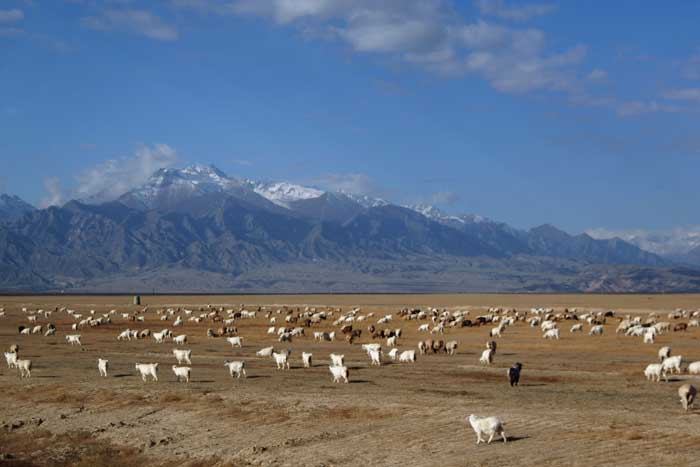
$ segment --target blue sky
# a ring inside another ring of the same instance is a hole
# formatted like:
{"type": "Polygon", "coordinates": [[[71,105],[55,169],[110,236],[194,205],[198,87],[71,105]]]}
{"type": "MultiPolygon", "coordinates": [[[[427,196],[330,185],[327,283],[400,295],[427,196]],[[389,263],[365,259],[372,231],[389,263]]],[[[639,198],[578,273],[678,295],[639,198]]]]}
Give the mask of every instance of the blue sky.
{"type": "Polygon", "coordinates": [[[525,228],[549,222],[575,233],[588,229],[667,229],[698,224],[700,156],[700,31],[700,2],[609,2],[525,2],[510,0],[451,1],[447,0],[70,0],[0,0],[0,191],[14,193],[37,205],[64,201],[122,177],[126,187],[141,180],[146,169],[197,162],[214,164],[231,175],[297,182],[366,192],[403,203],[431,202],[451,212],[477,213],[525,228]]]}

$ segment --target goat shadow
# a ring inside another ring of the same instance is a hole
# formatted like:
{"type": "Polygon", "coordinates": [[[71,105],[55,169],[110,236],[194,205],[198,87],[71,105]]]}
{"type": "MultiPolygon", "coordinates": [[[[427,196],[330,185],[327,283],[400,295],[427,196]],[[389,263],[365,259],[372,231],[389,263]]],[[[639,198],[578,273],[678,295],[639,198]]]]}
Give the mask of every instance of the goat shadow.
{"type": "Polygon", "coordinates": [[[508,443],[521,441],[522,440],[528,439],[531,437],[526,435],[524,436],[509,436],[507,437],[507,441],[508,443]]]}
{"type": "Polygon", "coordinates": [[[249,375],[251,376],[246,376],[247,379],[253,379],[266,378],[270,378],[270,376],[264,375],[249,375]]]}
{"type": "Polygon", "coordinates": [[[132,376],[131,374],[116,374],[112,376],[115,378],[120,378],[132,376]]]}
{"type": "Polygon", "coordinates": [[[349,383],[352,384],[376,384],[371,381],[367,380],[350,380],[349,383]]]}

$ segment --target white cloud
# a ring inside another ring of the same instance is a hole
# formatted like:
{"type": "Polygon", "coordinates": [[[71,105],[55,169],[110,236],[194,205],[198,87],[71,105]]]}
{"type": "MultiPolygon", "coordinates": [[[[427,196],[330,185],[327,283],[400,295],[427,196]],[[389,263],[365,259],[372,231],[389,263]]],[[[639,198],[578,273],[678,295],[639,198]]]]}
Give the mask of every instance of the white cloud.
{"type": "Polygon", "coordinates": [[[649,101],[614,101],[613,106],[619,116],[624,117],[636,116],[645,114],[660,113],[675,113],[683,110],[679,107],[665,103],[660,103],[654,100],[649,101]]]}
{"type": "Polygon", "coordinates": [[[503,0],[477,0],[475,3],[481,14],[485,16],[494,16],[505,20],[518,21],[524,21],[553,12],[557,7],[552,4],[528,4],[515,6],[506,4],[503,0]]]}
{"type": "Polygon", "coordinates": [[[341,192],[350,194],[359,195],[382,196],[382,191],[372,178],[365,174],[359,173],[346,173],[342,174],[327,174],[316,178],[311,182],[323,189],[329,191],[341,192]]]}
{"type": "Polygon", "coordinates": [[[44,180],[44,187],[48,195],[40,200],[40,207],[43,208],[60,205],[63,203],[64,199],[63,193],[61,188],[60,181],[57,177],[49,177],[44,180]]]}
{"type": "Polygon", "coordinates": [[[685,101],[700,102],[700,88],[685,88],[683,89],[678,89],[670,90],[664,93],[664,97],[668,99],[685,101]]]}
{"type": "Polygon", "coordinates": [[[0,27],[0,37],[7,37],[16,36],[21,34],[25,31],[24,30],[20,28],[10,27],[0,27]]]}
{"type": "Polygon", "coordinates": [[[643,229],[615,230],[600,228],[589,229],[585,232],[593,238],[602,239],[607,239],[617,237],[634,244],[647,251],[662,255],[681,255],[686,253],[695,248],[700,246],[700,226],[696,227],[681,227],[673,229],[656,231],[643,229]]]}
{"type": "Polygon", "coordinates": [[[141,10],[114,10],[110,9],[103,12],[99,15],[86,17],[82,19],[83,25],[91,29],[103,31],[125,31],[133,34],[142,35],[157,40],[170,41],[178,38],[178,32],[177,28],[164,22],[157,16],[147,11],[141,10]]]}
{"type": "Polygon", "coordinates": [[[604,70],[596,68],[591,71],[588,75],[588,79],[595,81],[599,81],[604,80],[608,77],[608,73],[604,70]]]}
{"type": "Polygon", "coordinates": [[[45,180],[45,187],[48,195],[42,202],[42,206],[57,205],[71,199],[76,199],[94,202],[101,202],[113,200],[130,190],[143,184],[158,169],[174,166],[178,161],[177,151],[166,144],[157,144],[152,146],[143,146],[137,149],[132,156],[118,159],[108,160],[93,167],[86,169],[75,177],[76,186],[70,190],[66,191],[62,190],[58,179],[52,178],[45,180]]]}
{"type": "Polygon", "coordinates": [[[440,191],[442,192],[437,192],[431,195],[430,200],[431,204],[441,205],[445,206],[449,205],[453,205],[459,202],[461,199],[460,195],[454,192],[448,191],[440,191]]]}
{"type": "MultiPolygon", "coordinates": [[[[509,93],[520,93],[538,90],[570,90],[577,80],[575,67],[583,60],[587,49],[581,45],[557,52],[548,52],[544,32],[537,29],[522,29],[492,24],[484,20],[469,22],[462,18],[449,0],[238,0],[228,1],[206,0],[172,0],[176,7],[191,8],[216,14],[232,14],[262,17],[281,25],[291,25],[304,33],[306,37],[334,39],[344,43],[356,53],[367,54],[381,54],[431,72],[453,76],[476,75],[483,77],[496,89],[509,93]]],[[[552,10],[548,5],[531,5],[527,7],[508,7],[501,2],[484,2],[484,8],[497,16],[506,16],[512,19],[524,19],[552,10]]]]}
{"type": "Polygon", "coordinates": [[[24,14],[22,10],[16,9],[10,9],[8,10],[0,10],[0,23],[13,23],[21,20],[24,18],[24,14]]]}
{"type": "Polygon", "coordinates": [[[696,53],[690,57],[685,61],[681,65],[681,72],[684,78],[692,80],[696,80],[700,79],[700,53],[696,53]]]}

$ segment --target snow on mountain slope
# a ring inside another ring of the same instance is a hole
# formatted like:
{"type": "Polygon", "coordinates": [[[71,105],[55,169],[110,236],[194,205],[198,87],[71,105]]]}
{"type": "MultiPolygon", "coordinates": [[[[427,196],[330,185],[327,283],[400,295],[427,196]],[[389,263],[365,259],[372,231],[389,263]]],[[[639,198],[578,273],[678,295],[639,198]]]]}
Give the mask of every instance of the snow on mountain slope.
{"type": "Polygon", "coordinates": [[[251,180],[245,180],[245,183],[257,193],[274,203],[284,207],[289,207],[289,203],[301,200],[317,198],[323,195],[323,191],[313,188],[285,182],[258,182],[251,180]]]}
{"type": "Polygon", "coordinates": [[[340,192],[340,193],[366,208],[379,207],[389,205],[390,203],[383,199],[361,194],[355,194],[344,192],[340,192]]]}
{"type": "Polygon", "coordinates": [[[414,205],[404,206],[415,211],[434,221],[445,223],[454,222],[464,224],[474,224],[492,222],[487,218],[472,214],[452,215],[445,213],[439,209],[431,205],[416,204],[418,205],[414,205]]]}

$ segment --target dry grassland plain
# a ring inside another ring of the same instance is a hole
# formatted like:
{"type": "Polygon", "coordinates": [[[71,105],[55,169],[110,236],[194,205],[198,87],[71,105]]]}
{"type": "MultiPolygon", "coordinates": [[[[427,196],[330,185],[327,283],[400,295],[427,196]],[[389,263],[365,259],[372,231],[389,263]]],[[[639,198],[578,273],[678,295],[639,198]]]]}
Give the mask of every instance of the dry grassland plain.
{"type": "Polygon", "coordinates": [[[643,344],[641,338],[616,335],[617,319],[608,319],[603,336],[593,337],[585,333],[570,334],[571,321],[561,323],[561,340],[543,340],[541,331],[520,321],[506,330],[500,340],[493,365],[485,368],[477,363],[492,326],[446,329],[444,336],[429,336],[416,330],[423,321],[404,321],[396,316],[402,307],[470,310],[472,318],[492,306],[528,310],[532,307],[572,308],[645,316],[655,310],[663,319],[675,308],[700,309],[699,295],[351,295],[143,296],[142,307],[135,307],[128,296],[0,296],[6,315],[0,319],[0,346],[5,351],[14,343],[20,344],[20,357],[33,360],[32,378],[24,379],[2,362],[0,377],[0,465],[76,465],[387,466],[700,466],[700,405],[683,413],[676,391],[687,380],[700,388],[700,379],[683,374],[661,383],[646,382],[642,370],[656,360],[659,347],[669,345],[688,362],[700,360],[700,328],[662,334],[654,344],[643,344]],[[266,333],[269,323],[263,316],[235,321],[244,347],[234,348],[223,338],[206,338],[206,330],[222,325],[205,321],[172,329],[172,321],[161,321],[155,310],[162,307],[181,307],[195,310],[208,305],[236,308],[243,303],[250,311],[264,305],[274,312],[281,307],[361,307],[361,314],[374,313],[374,319],[354,324],[365,331],[357,343],[313,341],[312,331],[338,331],[330,319],[307,330],[307,335],[282,344],[266,333]],[[366,327],[388,312],[395,316],[387,328],[403,328],[398,349],[415,349],[418,341],[429,337],[460,342],[457,355],[419,355],[415,364],[385,362],[381,367],[372,367],[360,344],[370,342],[366,327]],[[54,323],[58,329],[56,337],[18,336],[18,325],[30,325],[22,308],[47,310],[63,306],[97,316],[116,308],[111,324],[79,329],[83,346],[69,346],[64,339],[75,319],[60,311],[36,324],[54,323]],[[183,348],[192,349],[192,382],[178,383],[170,368],[175,362],[172,343],[157,344],[152,338],[118,343],[116,336],[125,329],[170,329],[189,338],[183,348]],[[503,418],[509,441],[476,446],[476,437],[464,418],[471,413],[503,418]],[[273,360],[254,356],[256,351],[267,346],[292,349],[290,371],[276,370],[273,360]],[[329,370],[329,353],[342,353],[350,370],[350,384],[333,384],[329,370]],[[142,382],[134,368],[135,362],[159,362],[159,382],[142,382]],[[246,361],[248,378],[232,379],[224,366],[225,359],[246,361]],[[509,387],[505,370],[517,361],[524,364],[520,387],[509,387]],[[127,322],[120,315],[149,306],[145,322],[127,322]],[[109,358],[110,372],[106,379],[98,375],[97,358],[109,358]],[[302,368],[301,351],[313,352],[313,368],[302,368]]]}

